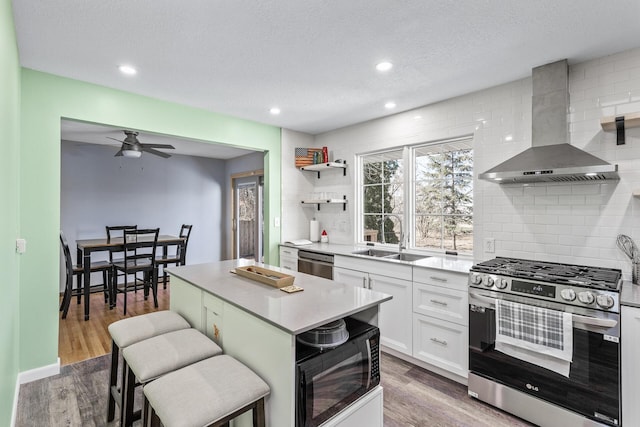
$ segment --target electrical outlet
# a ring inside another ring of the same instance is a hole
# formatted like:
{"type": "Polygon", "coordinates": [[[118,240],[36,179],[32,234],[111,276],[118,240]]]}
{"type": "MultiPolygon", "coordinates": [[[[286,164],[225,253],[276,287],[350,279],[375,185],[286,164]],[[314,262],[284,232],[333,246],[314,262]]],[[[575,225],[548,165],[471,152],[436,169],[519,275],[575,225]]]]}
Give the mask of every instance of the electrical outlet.
{"type": "Polygon", "coordinates": [[[18,238],[17,240],[16,238],[16,251],[21,254],[26,252],[26,240],[22,238],[18,238]]]}
{"type": "Polygon", "coordinates": [[[275,217],[274,220],[274,227],[280,227],[280,217],[275,217]]]}
{"type": "Polygon", "coordinates": [[[486,253],[495,253],[495,238],[485,238],[484,241],[484,248],[486,253]]]}

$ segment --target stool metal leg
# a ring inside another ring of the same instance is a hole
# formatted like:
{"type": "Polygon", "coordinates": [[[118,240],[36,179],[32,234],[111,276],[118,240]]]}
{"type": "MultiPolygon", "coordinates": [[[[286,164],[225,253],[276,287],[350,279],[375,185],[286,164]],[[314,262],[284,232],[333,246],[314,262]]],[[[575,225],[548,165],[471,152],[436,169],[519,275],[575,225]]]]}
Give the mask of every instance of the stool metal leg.
{"type": "Polygon", "coordinates": [[[135,391],[135,376],[127,364],[126,359],[123,362],[123,376],[122,391],[121,410],[120,427],[131,427],[133,423],[134,389],[135,391]]]}
{"type": "Polygon", "coordinates": [[[265,427],[265,410],[264,403],[265,399],[261,398],[256,402],[256,406],[253,409],[253,427],[265,427]]]}

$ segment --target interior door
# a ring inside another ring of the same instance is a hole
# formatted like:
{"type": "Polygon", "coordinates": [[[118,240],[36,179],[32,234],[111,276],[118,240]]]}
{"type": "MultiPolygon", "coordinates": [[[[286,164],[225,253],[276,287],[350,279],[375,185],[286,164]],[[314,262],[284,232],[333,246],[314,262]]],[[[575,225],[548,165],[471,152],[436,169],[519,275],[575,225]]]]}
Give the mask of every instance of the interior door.
{"type": "Polygon", "coordinates": [[[259,262],[263,261],[263,175],[253,175],[236,178],[234,180],[234,210],[233,215],[234,237],[234,258],[254,259],[259,262]]]}

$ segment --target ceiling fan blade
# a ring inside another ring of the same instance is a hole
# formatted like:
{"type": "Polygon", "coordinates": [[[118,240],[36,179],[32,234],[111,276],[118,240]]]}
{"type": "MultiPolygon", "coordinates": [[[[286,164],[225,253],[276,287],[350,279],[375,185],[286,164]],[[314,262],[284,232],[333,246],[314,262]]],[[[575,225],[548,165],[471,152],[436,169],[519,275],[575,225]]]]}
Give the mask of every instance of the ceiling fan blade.
{"type": "Polygon", "coordinates": [[[176,148],[171,145],[167,144],[151,144],[143,143],[141,144],[143,147],[152,148],[173,149],[175,149],[176,148]]]}
{"type": "Polygon", "coordinates": [[[164,158],[168,158],[171,157],[170,155],[163,152],[158,151],[152,148],[147,147],[143,145],[142,147],[142,151],[159,156],[164,158]]]}
{"type": "Polygon", "coordinates": [[[115,157],[119,156],[123,156],[122,149],[120,150],[114,155],[115,157]]]}

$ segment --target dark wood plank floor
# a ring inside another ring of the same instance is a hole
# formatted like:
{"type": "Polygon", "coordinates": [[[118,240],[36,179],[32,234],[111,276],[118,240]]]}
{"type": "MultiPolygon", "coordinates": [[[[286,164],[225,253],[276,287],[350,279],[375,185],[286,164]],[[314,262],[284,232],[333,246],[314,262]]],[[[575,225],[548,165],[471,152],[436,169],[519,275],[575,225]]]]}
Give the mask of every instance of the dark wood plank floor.
{"type": "MultiPolygon", "coordinates": [[[[384,427],[475,427],[530,426],[530,424],[467,396],[466,387],[434,374],[389,355],[383,354],[381,363],[384,392],[384,427]]],[[[111,423],[106,423],[106,403],[109,362],[110,356],[106,355],[62,367],[60,375],[21,385],[20,389],[16,427],[47,426],[116,426],[118,417],[111,423]]],[[[137,402],[139,408],[141,397],[138,389],[137,402]]],[[[141,426],[139,420],[134,426],[141,426]]]]}

